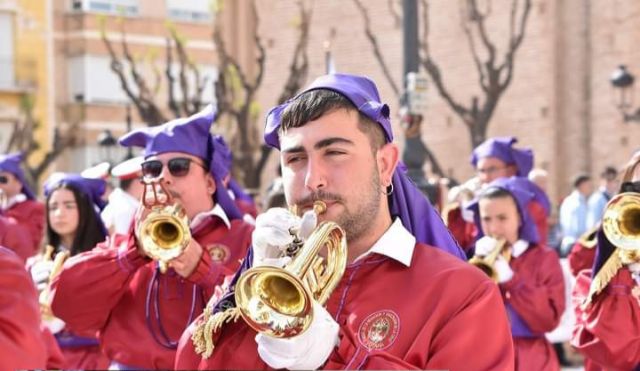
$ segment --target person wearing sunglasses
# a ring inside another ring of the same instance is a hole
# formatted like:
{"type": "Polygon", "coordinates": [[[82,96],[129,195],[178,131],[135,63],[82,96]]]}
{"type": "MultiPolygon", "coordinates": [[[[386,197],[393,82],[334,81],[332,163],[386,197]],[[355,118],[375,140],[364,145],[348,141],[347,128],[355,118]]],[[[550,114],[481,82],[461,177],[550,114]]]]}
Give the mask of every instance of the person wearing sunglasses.
{"type": "MultiPolygon", "coordinates": [[[[579,272],[573,292],[574,310],[576,314],[576,322],[573,333],[572,345],[585,356],[585,371],[616,370],[640,370],[640,256],[624,261],[617,258],[620,248],[615,246],[602,231],[601,227],[597,230],[595,260],[592,267],[579,272]]],[[[623,170],[622,174],[620,193],[630,192],[640,194],[640,151],[636,151],[623,170]]],[[[639,237],[635,235],[635,242],[639,237]]],[[[627,237],[634,239],[633,235],[627,237]]],[[[635,249],[640,249],[640,244],[635,249]]]]}
{"type": "MultiPolygon", "coordinates": [[[[547,220],[551,208],[549,199],[544,190],[528,179],[528,174],[532,169],[534,161],[533,151],[528,148],[517,148],[513,146],[519,141],[514,137],[495,137],[488,139],[473,150],[470,161],[477,173],[477,179],[481,189],[496,179],[517,176],[519,185],[535,195],[535,199],[529,203],[528,207],[538,229],[538,233],[541,241],[547,241],[548,225],[547,220]]],[[[456,207],[448,208],[448,212],[444,217],[448,227],[469,256],[473,255],[473,246],[475,242],[477,231],[472,220],[468,220],[463,211],[465,205],[460,205],[456,207]]]]}
{"type": "Polygon", "coordinates": [[[22,155],[18,153],[0,155],[0,244],[15,251],[24,261],[38,252],[43,235],[45,223],[45,209],[43,204],[37,201],[35,196],[27,184],[24,173],[21,167],[22,155]]]}
{"type": "MultiPolygon", "coordinates": [[[[67,252],[71,257],[90,250],[107,238],[107,231],[100,217],[100,210],[105,206],[102,199],[107,183],[102,179],[90,179],[74,173],[58,173],[51,174],[44,184],[44,194],[46,199],[47,221],[47,243],[52,249],[51,256],[37,256],[27,264],[33,280],[40,292],[48,286],[56,255],[67,252]]],[[[74,331],[67,327],[63,321],[56,317],[43,316],[43,322],[54,335],[64,359],[62,369],[106,369],[109,365],[109,361],[100,349],[96,331],[81,333],[74,331]]]]}
{"type": "Polygon", "coordinates": [[[157,262],[148,258],[140,244],[137,232],[150,211],[140,203],[127,234],[114,236],[93,250],[70,257],[61,273],[52,281],[52,309],[73,331],[98,331],[101,348],[110,360],[112,369],[171,369],[174,363],[175,351],[179,337],[192,320],[200,314],[217,286],[222,283],[224,277],[236,271],[249,248],[253,227],[245,222],[222,184],[220,163],[217,159],[210,129],[216,114],[211,105],[202,111],[190,117],[177,119],[158,126],[134,130],[120,139],[120,144],[126,147],[144,147],[144,159],[140,168],[143,177],[149,179],[162,178],[166,189],[174,202],[182,206],[188,219],[192,238],[180,256],[168,262],[168,270],[163,274],[157,262]]]}

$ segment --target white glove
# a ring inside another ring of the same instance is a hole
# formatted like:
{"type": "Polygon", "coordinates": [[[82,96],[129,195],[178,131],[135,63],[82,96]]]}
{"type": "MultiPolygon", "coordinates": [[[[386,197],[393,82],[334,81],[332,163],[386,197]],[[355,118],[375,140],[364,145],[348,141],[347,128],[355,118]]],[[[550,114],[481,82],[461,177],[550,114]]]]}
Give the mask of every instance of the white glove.
{"type": "Polygon", "coordinates": [[[640,262],[637,262],[629,264],[627,266],[628,269],[631,273],[632,278],[636,281],[636,284],[640,286],[640,262]]]}
{"type": "Polygon", "coordinates": [[[49,319],[43,319],[43,324],[54,334],[55,334],[61,331],[65,326],[66,325],[64,321],[56,317],[53,317],[49,319]]]}
{"type": "Polygon", "coordinates": [[[31,268],[31,276],[39,291],[43,290],[47,286],[49,277],[51,273],[53,266],[53,261],[49,260],[41,260],[34,263],[31,268]]]}
{"type": "Polygon", "coordinates": [[[483,257],[491,253],[497,247],[498,241],[490,236],[484,236],[476,241],[475,248],[475,255],[483,257]]]}
{"type": "Polygon", "coordinates": [[[314,318],[308,329],[300,335],[288,339],[275,338],[260,334],[255,337],[258,347],[258,352],[262,360],[274,369],[285,369],[298,370],[302,369],[313,370],[320,368],[326,361],[339,342],[339,326],[322,306],[313,300],[313,308],[314,318]]]}
{"type": "Polygon", "coordinates": [[[258,215],[256,222],[256,226],[252,234],[252,240],[254,251],[253,266],[269,265],[282,267],[291,260],[287,257],[283,257],[283,253],[290,243],[294,242],[295,236],[290,232],[297,232],[303,241],[313,230],[317,222],[316,214],[311,210],[306,212],[301,218],[293,214],[286,209],[282,208],[271,208],[265,213],[258,215]]]}
{"type": "Polygon", "coordinates": [[[504,257],[498,256],[495,262],[494,267],[498,276],[498,283],[505,283],[513,278],[514,273],[509,264],[504,257]]]}

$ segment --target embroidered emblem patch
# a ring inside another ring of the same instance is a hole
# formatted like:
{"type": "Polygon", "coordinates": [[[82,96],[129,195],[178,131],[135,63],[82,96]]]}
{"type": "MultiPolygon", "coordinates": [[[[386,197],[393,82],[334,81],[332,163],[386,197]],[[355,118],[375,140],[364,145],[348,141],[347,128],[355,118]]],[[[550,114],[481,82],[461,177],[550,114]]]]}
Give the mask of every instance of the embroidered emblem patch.
{"type": "Polygon", "coordinates": [[[213,261],[223,263],[227,261],[229,257],[230,253],[230,251],[228,247],[224,245],[220,244],[215,244],[207,246],[207,249],[209,252],[213,261]]]}
{"type": "Polygon", "coordinates": [[[361,324],[358,332],[361,344],[369,350],[380,350],[389,347],[396,339],[399,332],[399,318],[397,314],[390,310],[383,310],[370,314],[361,324]]]}

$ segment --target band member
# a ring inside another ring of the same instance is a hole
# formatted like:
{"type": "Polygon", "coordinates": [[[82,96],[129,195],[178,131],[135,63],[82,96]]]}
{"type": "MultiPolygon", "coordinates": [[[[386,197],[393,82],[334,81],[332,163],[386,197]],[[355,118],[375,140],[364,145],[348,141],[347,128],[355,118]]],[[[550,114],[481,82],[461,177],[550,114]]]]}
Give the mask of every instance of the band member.
{"type": "Polygon", "coordinates": [[[36,200],[35,196],[27,184],[23,171],[20,165],[23,157],[19,154],[0,155],[0,241],[6,247],[15,251],[24,261],[37,253],[43,235],[45,220],[45,214],[44,205],[36,200]]]}
{"type": "MultiPolygon", "coordinates": [[[[47,241],[52,250],[47,252],[47,256],[39,256],[29,265],[32,278],[41,292],[45,291],[55,265],[54,260],[58,254],[76,255],[89,250],[107,238],[107,232],[99,214],[104,205],[102,198],[105,188],[105,181],[101,179],[89,179],[73,173],[54,173],[45,181],[44,192],[46,199],[47,221],[47,241]]],[[[109,360],[100,350],[96,332],[78,333],[65,327],[65,323],[54,315],[43,315],[43,322],[54,335],[65,359],[63,369],[106,369],[109,365],[109,360]]],[[[49,299],[41,297],[41,301],[49,299]]]]}
{"type": "Polygon", "coordinates": [[[252,227],[244,222],[221,182],[220,169],[214,159],[215,155],[210,129],[215,117],[214,109],[210,106],[189,118],[176,119],[159,126],[135,130],[119,140],[122,145],[144,147],[145,160],[142,164],[143,176],[153,187],[139,207],[134,224],[127,235],[118,235],[94,249],[70,258],[52,284],[53,293],[52,310],[74,331],[99,331],[99,338],[103,352],[111,359],[111,368],[128,369],[168,369],[173,367],[177,341],[189,323],[201,313],[215,286],[221,283],[224,275],[233,273],[237,269],[249,246],[252,227]],[[150,215],[166,216],[168,212],[182,221],[186,218],[188,226],[172,225],[183,236],[190,236],[184,249],[178,256],[166,262],[166,274],[160,268],[165,263],[149,259],[149,240],[164,238],[163,232],[142,226],[159,219],[146,219],[150,215]],[[163,184],[164,193],[156,187],[163,184]]]}
{"type": "MultiPolygon", "coordinates": [[[[640,368],[640,263],[637,259],[637,244],[629,257],[622,258],[620,253],[625,252],[605,235],[601,227],[597,234],[596,258],[592,270],[584,270],[578,275],[573,294],[574,307],[577,321],[574,330],[572,343],[585,357],[585,371],[614,370],[634,370],[640,368]]],[[[640,194],[640,150],[634,154],[624,170],[622,180],[621,193],[629,192],[633,195],[640,194]]],[[[632,207],[638,209],[640,205],[631,203],[632,207]]],[[[622,236],[622,238],[637,238],[637,236],[622,236]]],[[[616,222],[623,223],[622,219],[616,222]]],[[[614,242],[620,244],[619,240],[614,242]]]]}
{"type": "Polygon", "coordinates": [[[539,240],[537,229],[529,214],[527,203],[532,202],[534,195],[521,188],[518,177],[496,179],[482,191],[477,201],[469,206],[473,209],[480,238],[476,244],[476,255],[484,258],[498,254],[494,261],[488,262],[494,270],[511,326],[515,352],[515,370],[560,370],[556,354],[552,346],[545,337],[545,333],[554,329],[558,324],[565,307],[565,288],[562,270],[556,252],[539,240]],[[504,245],[498,244],[498,240],[504,241],[504,245]]]}
{"type": "MultiPolygon", "coordinates": [[[[526,177],[533,166],[534,158],[532,150],[527,148],[515,148],[514,144],[518,142],[515,137],[496,137],[487,140],[474,149],[471,158],[471,164],[476,169],[477,177],[480,187],[473,187],[479,190],[489,183],[498,178],[515,176],[522,179],[520,187],[535,195],[534,202],[529,203],[530,212],[538,229],[539,236],[541,241],[546,241],[548,233],[547,217],[550,211],[550,201],[543,190],[526,177]]],[[[476,231],[473,227],[459,225],[464,222],[473,224],[473,221],[462,218],[462,208],[453,208],[445,218],[447,224],[458,240],[467,242],[477,240],[476,231]]],[[[469,252],[471,246],[462,246],[469,252]]]]}
{"type": "Polygon", "coordinates": [[[144,156],[139,156],[128,159],[113,167],[110,174],[119,181],[119,186],[112,191],[108,198],[108,203],[101,214],[103,220],[111,235],[115,233],[120,234],[125,234],[129,231],[134,219],[136,210],[138,209],[143,192],[143,183],[139,180],[142,178],[141,165],[144,160],[144,156]]]}
{"type": "Polygon", "coordinates": [[[181,339],[175,367],[179,369],[264,369],[268,368],[309,369],[323,368],[420,369],[464,370],[471,365],[477,370],[508,370],[513,368],[512,346],[506,316],[496,286],[483,274],[464,262],[462,253],[427,200],[398,165],[399,150],[393,142],[388,106],[381,102],[376,85],[368,78],[344,74],[320,76],[305,91],[285,104],[276,107],[267,115],[265,142],[280,150],[283,183],[288,205],[297,205],[304,213],[303,219],[282,208],[274,208],[257,217],[253,241],[254,265],[283,264],[278,258],[281,249],[294,240],[289,230],[308,231],[314,220],[309,211],[316,200],[325,202],[328,209],[316,219],[333,221],[344,228],[348,246],[346,271],[324,307],[313,300],[313,320],[305,333],[286,339],[273,338],[257,333],[241,320],[234,322],[233,283],[218,292],[207,312],[192,324],[181,339]]]}

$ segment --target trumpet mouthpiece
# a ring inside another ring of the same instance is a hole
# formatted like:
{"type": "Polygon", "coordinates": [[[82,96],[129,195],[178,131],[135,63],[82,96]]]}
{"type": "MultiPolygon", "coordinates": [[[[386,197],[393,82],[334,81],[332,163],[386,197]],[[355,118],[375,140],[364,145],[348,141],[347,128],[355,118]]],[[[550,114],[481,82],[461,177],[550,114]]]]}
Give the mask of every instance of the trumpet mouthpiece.
{"type": "Polygon", "coordinates": [[[325,212],[327,208],[326,204],[322,201],[315,201],[313,207],[314,212],[318,215],[322,214],[325,212]]]}

